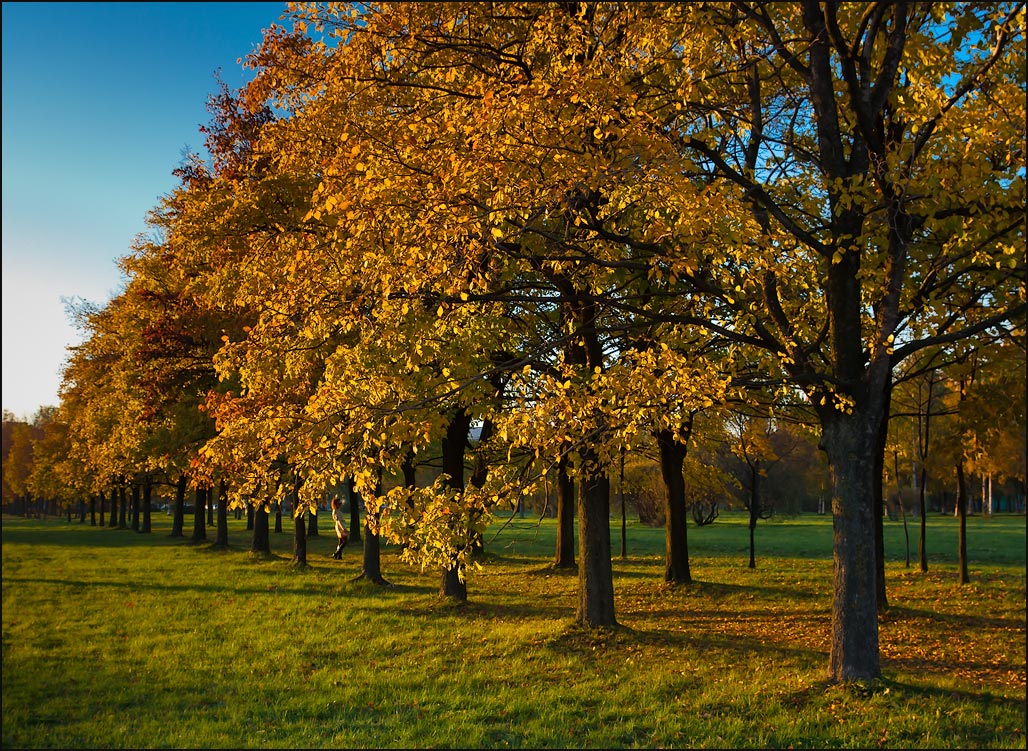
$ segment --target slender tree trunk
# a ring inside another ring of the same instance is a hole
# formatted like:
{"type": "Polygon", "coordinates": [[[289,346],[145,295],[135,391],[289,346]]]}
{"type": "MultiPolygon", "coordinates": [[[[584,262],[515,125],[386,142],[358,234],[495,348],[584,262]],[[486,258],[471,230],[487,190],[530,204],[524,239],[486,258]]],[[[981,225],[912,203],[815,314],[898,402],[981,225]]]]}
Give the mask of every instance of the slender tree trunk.
{"type": "Polygon", "coordinates": [[[750,488],[749,517],[748,528],[749,526],[749,552],[750,554],[748,568],[752,569],[756,569],[755,556],[755,531],[762,509],[760,499],[760,464],[759,461],[750,466],[751,477],[750,488]]]}
{"type": "Polygon", "coordinates": [[[308,566],[307,545],[307,527],[300,501],[300,489],[302,485],[302,481],[294,468],[293,511],[294,525],[293,550],[294,554],[293,559],[294,565],[304,567],[308,566]]]}
{"type": "Polygon", "coordinates": [[[99,513],[99,526],[104,528],[105,524],[105,511],[106,497],[105,492],[101,491],[98,495],[99,513]]]}
{"type": "Polygon", "coordinates": [[[318,511],[317,507],[315,507],[308,512],[308,522],[307,535],[309,538],[319,536],[318,523],[318,511]]]}
{"type": "MultiPolygon", "coordinates": [[[[464,462],[471,416],[461,407],[451,418],[445,435],[442,440],[442,468],[447,477],[447,485],[459,493],[464,492],[464,462]]],[[[462,603],[467,601],[467,585],[462,563],[456,558],[442,571],[439,594],[443,597],[462,603]]]]}
{"type": "Polygon", "coordinates": [[[360,515],[361,499],[355,488],[353,478],[349,476],[345,482],[346,495],[349,501],[349,511],[350,519],[349,530],[351,534],[350,542],[356,542],[361,541],[361,524],[360,515]]]}
{"type": "Polygon", "coordinates": [[[97,494],[91,494],[89,501],[89,512],[90,526],[97,526],[97,494]]]}
{"type": "Polygon", "coordinates": [[[665,489],[665,582],[679,584],[688,584],[692,582],[688,547],[688,520],[683,469],[688,447],[676,437],[673,431],[662,430],[657,433],[657,440],[660,456],[660,466],[665,489]]]}
{"type": "Polygon", "coordinates": [[[574,480],[568,473],[568,460],[566,456],[562,456],[558,462],[557,467],[556,530],[556,548],[554,564],[554,568],[568,570],[576,568],[575,543],[575,517],[577,512],[576,505],[574,480]]]}

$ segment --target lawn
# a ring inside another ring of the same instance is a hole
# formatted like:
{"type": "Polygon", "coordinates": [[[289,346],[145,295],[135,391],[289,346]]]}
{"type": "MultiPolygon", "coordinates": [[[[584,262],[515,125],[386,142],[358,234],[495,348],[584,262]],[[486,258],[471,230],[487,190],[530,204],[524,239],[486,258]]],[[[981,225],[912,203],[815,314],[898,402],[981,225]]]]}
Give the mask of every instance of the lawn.
{"type": "Polygon", "coordinates": [[[886,521],[888,610],[879,619],[883,678],[870,685],[837,686],[826,684],[831,612],[831,519],[817,516],[763,520],[756,531],[757,569],[748,569],[748,533],[742,516],[724,515],[709,527],[689,527],[693,585],[670,587],[663,582],[663,530],[629,523],[622,555],[620,520],[611,520],[617,628],[589,630],[573,626],[578,576],[550,569],[555,543],[553,521],[515,517],[489,530],[482,567],[469,576],[469,602],[461,608],[438,598],[439,573],[403,564],[393,546],[383,546],[382,565],[388,588],[360,581],[360,545],[348,546],[341,562],[330,558],[335,543],[326,513],[309,545],[309,567],[300,570],[291,563],[292,536],[272,532],[272,558],[252,557],[244,520],[230,519],[230,549],[170,538],[170,517],[156,513],[150,535],[77,522],[2,517],[3,748],[651,748],[1025,748],[1025,516],[968,519],[969,584],[959,584],[956,564],[957,520],[942,515],[928,518],[928,573],[917,569],[917,520],[909,520],[911,566],[907,567],[903,523],[886,521]]]}

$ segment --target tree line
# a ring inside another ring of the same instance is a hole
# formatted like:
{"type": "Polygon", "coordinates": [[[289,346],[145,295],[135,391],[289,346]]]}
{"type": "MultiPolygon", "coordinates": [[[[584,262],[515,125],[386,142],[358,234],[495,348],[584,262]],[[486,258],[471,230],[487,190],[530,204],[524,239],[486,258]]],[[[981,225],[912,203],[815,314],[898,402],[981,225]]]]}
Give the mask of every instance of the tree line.
{"type": "Polygon", "coordinates": [[[246,58],[251,81],[210,97],[205,156],[191,154],[175,171],[180,183],[148,215],[148,229],[120,261],[126,284],[109,303],[75,308],[84,343],[70,350],[52,433],[55,451],[38,453],[38,495],[84,498],[164,477],[217,498],[219,519],[238,506],[267,512],[286,497],[294,510],[294,556],[305,561],[306,513],[332,492],[361,499],[365,574],[380,581],[379,538],[402,543],[405,557],[440,570],[442,595],[466,600],[469,570],[492,514],[553,485],[559,533],[555,565],[574,563],[580,575],[576,622],[592,628],[616,625],[611,564],[612,490],[628,457],[650,456],[662,479],[667,582],[689,583],[688,515],[711,516],[718,471],[709,443],[730,444],[753,525],[768,511],[760,485],[787,440],[813,436],[825,459],[824,493],[835,528],[830,680],[870,680],[880,675],[877,612],[887,604],[882,547],[883,499],[913,485],[923,521],[927,486],[952,476],[962,531],[971,476],[1024,486],[1025,152],[1025,4],[849,4],[807,2],[388,4],[381,7],[299,4],[266,31],[261,47],[246,58]]]}

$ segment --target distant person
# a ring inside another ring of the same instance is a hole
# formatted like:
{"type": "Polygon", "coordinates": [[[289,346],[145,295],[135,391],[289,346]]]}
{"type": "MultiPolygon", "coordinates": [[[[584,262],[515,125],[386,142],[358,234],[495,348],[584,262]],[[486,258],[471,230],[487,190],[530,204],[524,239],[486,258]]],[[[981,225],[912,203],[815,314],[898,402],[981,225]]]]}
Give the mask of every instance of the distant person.
{"type": "Polygon", "coordinates": [[[336,560],[341,560],[342,550],[347,544],[349,535],[348,530],[343,520],[341,508],[342,506],[339,496],[334,496],[331,501],[332,512],[332,516],[335,526],[335,530],[337,538],[337,547],[333,555],[336,560]]]}

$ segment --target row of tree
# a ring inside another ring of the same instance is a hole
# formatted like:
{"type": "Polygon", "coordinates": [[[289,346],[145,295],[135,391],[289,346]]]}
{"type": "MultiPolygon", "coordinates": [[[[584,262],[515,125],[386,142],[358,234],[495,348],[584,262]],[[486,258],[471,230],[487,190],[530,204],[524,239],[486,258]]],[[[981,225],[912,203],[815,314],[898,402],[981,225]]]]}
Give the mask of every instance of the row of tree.
{"type": "MultiPolygon", "coordinates": [[[[554,477],[561,530],[557,562],[572,558],[577,520],[578,622],[590,626],[615,625],[610,536],[611,480],[625,455],[651,448],[665,485],[666,579],[688,582],[686,462],[695,437],[742,414],[736,444],[765,424],[812,423],[826,459],[836,535],[830,679],[863,681],[879,675],[877,612],[885,598],[881,527],[890,414],[914,415],[902,401],[924,381],[957,385],[962,440],[947,442],[959,483],[967,472],[1023,474],[1024,374],[1025,260],[1025,4],[847,4],[804,2],[299,5],[247,60],[253,81],[212,97],[206,159],[189,157],[177,171],[182,183],[151,212],[147,233],[122,260],[126,286],[108,305],[77,309],[84,338],[66,364],[59,419],[67,451],[48,455],[54,479],[90,494],[157,471],[218,494],[225,508],[293,499],[299,531],[304,511],[347,484],[365,501],[365,569],[381,534],[404,545],[405,556],[442,569],[442,594],[466,599],[467,571],[494,508],[509,507],[554,477]],[[439,457],[428,483],[417,470],[439,457]],[[1006,441],[1016,460],[999,459],[1006,441]]],[[[926,469],[942,393],[929,385],[915,441],[917,467],[926,469]]]]}

